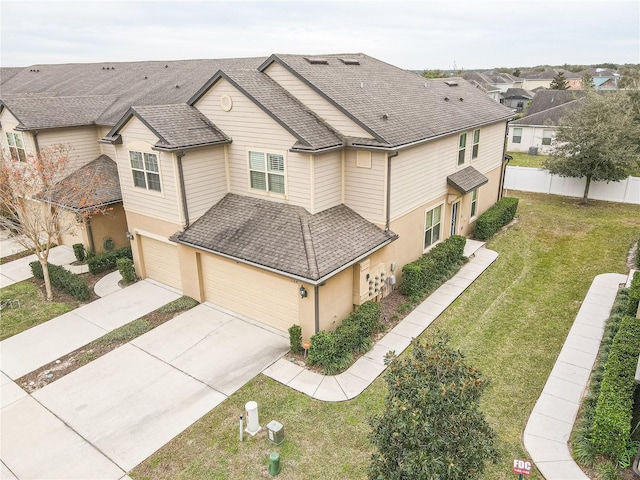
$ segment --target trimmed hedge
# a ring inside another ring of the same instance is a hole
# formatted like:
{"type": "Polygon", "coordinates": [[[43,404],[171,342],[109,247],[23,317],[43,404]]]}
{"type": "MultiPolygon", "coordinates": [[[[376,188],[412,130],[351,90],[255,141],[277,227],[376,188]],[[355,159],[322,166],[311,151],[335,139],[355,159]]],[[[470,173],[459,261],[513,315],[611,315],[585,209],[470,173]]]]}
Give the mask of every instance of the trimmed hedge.
{"type": "Polygon", "coordinates": [[[486,240],[490,238],[504,226],[511,222],[515,216],[518,204],[518,199],[511,197],[504,197],[477,218],[474,233],[475,238],[482,240],[486,240]]]}
{"type": "Polygon", "coordinates": [[[368,300],[353,312],[332,332],[321,331],[312,337],[308,355],[308,363],[321,366],[327,375],[334,374],[350,364],[354,353],[364,353],[370,349],[372,345],[371,335],[382,330],[383,326],[380,320],[381,308],[379,304],[368,300]]]}
{"type": "MultiPolygon", "coordinates": [[[[62,267],[52,264],[48,264],[48,268],[51,285],[57,289],[69,294],[80,301],[85,301],[90,299],[90,292],[86,281],[81,277],[68,271],[62,267]]],[[[34,261],[29,264],[34,277],[43,279],[44,277],[42,266],[39,261],[34,261]]]]}
{"type": "Polygon", "coordinates": [[[302,331],[300,326],[294,324],[288,329],[290,341],[290,349],[293,354],[301,353],[303,349],[302,346],[302,331]]]}
{"type": "Polygon", "coordinates": [[[116,259],[116,265],[120,274],[121,274],[124,283],[128,284],[132,283],[136,281],[136,275],[132,260],[126,257],[116,259]]]}
{"type": "Polygon", "coordinates": [[[87,261],[90,273],[95,274],[101,273],[108,270],[115,270],[117,267],[117,258],[128,258],[133,261],[131,247],[124,247],[119,249],[97,254],[87,261]]]}
{"type": "Polygon", "coordinates": [[[402,294],[410,297],[415,296],[423,296],[433,291],[453,275],[465,261],[464,250],[466,238],[459,235],[453,235],[443,242],[439,243],[417,260],[404,266],[402,270],[402,282],[400,288],[402,294]]]}
{"type": "Polygon", "coordinates": [[[627,316],[622,319],[619,328],[609,352],[596,408],[592,431],[594,446],[598,454],[605,455],[617,462],[625,451],[630,435],[634,392],[636,387],[635,378],[635,372],[640,352],[640,319],[627,316]]]}
{"type": "Polygon", "coordinates": [[[84,261],[86,258],[86,251],[84,245],[81,243],[77,243],[72,245],[72,246],[76,260],[80,262],[84,261]]]}
{"type": "Polygon", "coordinates": [[[629,315],[636,316],[640,302],[640,271],[634,272],[634,274],[629,290],[629,309],[628,311],[629,315]]]}

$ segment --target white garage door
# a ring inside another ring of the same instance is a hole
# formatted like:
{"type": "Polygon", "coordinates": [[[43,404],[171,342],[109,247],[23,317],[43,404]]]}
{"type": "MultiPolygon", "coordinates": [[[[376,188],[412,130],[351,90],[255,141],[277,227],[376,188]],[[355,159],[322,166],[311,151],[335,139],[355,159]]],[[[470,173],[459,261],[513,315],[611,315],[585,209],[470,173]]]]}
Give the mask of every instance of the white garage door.
{"type": "Polygon", "coordinates": [[[202,254],[201,261],[203,288],[205,299],[211,302],[282,331],[286,331],[294,324],[298,324],[298,285],[290,279],[256,268],[244,265],[218,257],[202,254]]]}
{"type": "Polygon", "coordinates": [[[182,289],[177,249],[175,245],[144,236],[140,236],[142,249],[141,256],[146,277],[153,279],[178,289],[182,289]]]}

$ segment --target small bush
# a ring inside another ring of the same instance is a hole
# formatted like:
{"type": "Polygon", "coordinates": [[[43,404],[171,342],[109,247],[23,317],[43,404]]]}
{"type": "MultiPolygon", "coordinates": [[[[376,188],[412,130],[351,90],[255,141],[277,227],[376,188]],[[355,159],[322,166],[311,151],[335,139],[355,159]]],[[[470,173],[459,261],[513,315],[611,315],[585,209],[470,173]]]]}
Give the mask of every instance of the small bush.
{"type": "Polygon", "coordinates": [[[629,290],[629,301],[628,314],[634,316],[638,313],[638,307],[640,303],[640,271],[634,272],[634,274],[629,290]]]}
{"type": "Polygon", "coordinates": [[[346,367],[351,361],[351,354],[339,347],[336,336],[333,332],[328,332],[320,331],[311,338],[311,344],[308,355],[308,360],[309,364],[316,364],[322,366],[325,374],[331,375],[346,367]]]}
{"type": "Polygon", "coordinates": [[[116,263],[118,258],[128,258],[133,261],[131,246],[118,249],[95,255],[88,260],[88,265],[90,273],[97,274],[107,271],[116,269],[117,265],[116,263]]]}
{"type": "Polygon", "coordinates": [[[454,274],[464,262],[464,248],[467,238],[457,235],[453,235],[443,242],[439,243],[417,260],[404,266],[402,270],[402,283],[399,290],[403,295],[411,297],[421,297],[433,291],[454,274]]]}
{"type": "Polygon", "coordinates": [[[132,283],[136,281],[136,275],[132,260],[126,257],[124,258],[118,258],[116,261],[116,265],[124,283],[128,284],[132,283]]]}
{"type": "MultiPolygon", "coordinates": [[[[80,301],[85,301],[90,299],[90,292],[86,281],[81,277],[68,271],[62,267],[52,264],[48,264],[49,277],[52,286],[59,290],[69,294],[80,301]]],[[[29,263],[34,277],[42,279],[44,278],[42,266],[39,261],[29,263]]]]}
{"type": "Polygon", "coordinates": [[[77,261],[82,262],[86,259],[86,251],[84,245],[81,243],[77,243],[72,245],[75,257],[77,261]]]}
{"type": "Polygon", "coordinates": [[[190,309],[200,304],[194,299],[187,296],[183,296],[159,308],[160,313],[173,313],[190,309]]]}
{"type": "Polygon", "coordinates": [[[491,237],[503,227],[512,221],[515,216],[518,204],[518,199],[511,197],[504,197],[477,218],[474,233],[475,238],[482,240],[487,240],[491,237]]]}
{"type": "Polygon", "coordinates": [[[301,353],[303,349],[302,346],[302,331],[300,325],[293,325],[288,329],[290,340],[290,349],[292,353],[296,354],[301,353]]]}

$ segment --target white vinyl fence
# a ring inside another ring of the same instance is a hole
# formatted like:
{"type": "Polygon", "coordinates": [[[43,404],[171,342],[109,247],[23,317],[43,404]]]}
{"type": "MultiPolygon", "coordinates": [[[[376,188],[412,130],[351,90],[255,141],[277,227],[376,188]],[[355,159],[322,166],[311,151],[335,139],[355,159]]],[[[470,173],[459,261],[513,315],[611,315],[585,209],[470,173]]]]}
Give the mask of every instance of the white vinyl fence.
{"type": "MultiPolygon", "coordinates": [[[[546,170],[538,168],[507,166],[506,170],[504,188],[507,189],[575,197],[583,197],[586,179],[563,177],[549,174],[546,170]]],[[[592,181],[589,190],[589,199],[601,200],[624,203],[640,204],[640,177],[629,177],[619,182],[610,182],[592,181]]]]}

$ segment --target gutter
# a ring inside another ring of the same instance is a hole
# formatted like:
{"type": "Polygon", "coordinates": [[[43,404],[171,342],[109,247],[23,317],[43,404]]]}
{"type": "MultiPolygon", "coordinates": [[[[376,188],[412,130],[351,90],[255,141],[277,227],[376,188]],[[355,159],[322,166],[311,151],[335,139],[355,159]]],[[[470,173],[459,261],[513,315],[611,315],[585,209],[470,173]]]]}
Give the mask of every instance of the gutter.
{"type": "Polygon", "coordinates": [[[183,213],[185,223],[184,228],[188,227],[190,223],[188,211],[188,206],[187,202],[185,185],[184,178],[182,159],[185,155],[185,151],[180,151],[182,152],[176,154],[177,160],[178,171],[181,194],[183,213]]]}
{"type": "Polygon", "coordinates": [[[390,227],[390,221],[391,209],[390,205],[391,197],[391,159],[398,156],[400,152],[396,151],[391,153],[387,155],[387,178],[386,211],[385,232],[388,232],[390,227]]]}
{"type": "Polygon", "coordinates": [[[323,276],[316,280],[311,279],[298,275],[286,272],[254,262],[236,257],[220,252],[188,242],[176,238],[177,243],[210,253],[240,263],[251,266],[302,282],[315,286],[322,286],[327,280],[362,260],[389,244],[398,239],[398,235],[394,235],[375,247],[371,249],[335,270],[323,276]]]}
{"type": "Polygon", "coordinates": [[[320,329],[319,310],[319,287],[318,285],[314,285],[314,300],[315,330],[315,334],[319,333],[320,329]]]}

